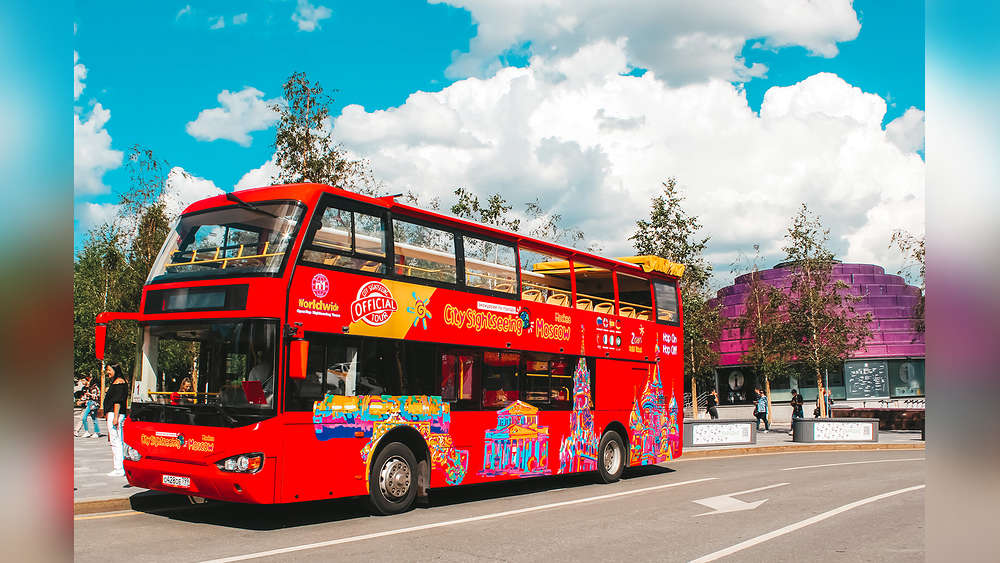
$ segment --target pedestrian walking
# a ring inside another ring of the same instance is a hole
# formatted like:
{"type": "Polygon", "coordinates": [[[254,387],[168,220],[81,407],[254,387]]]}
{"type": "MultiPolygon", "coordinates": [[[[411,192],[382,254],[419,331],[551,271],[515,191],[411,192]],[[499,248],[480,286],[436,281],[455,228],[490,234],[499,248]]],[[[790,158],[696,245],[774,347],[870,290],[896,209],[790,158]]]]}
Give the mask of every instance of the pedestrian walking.
{"type": "Polygon", "coordinates": [[[803,410],[804,402],[802,396],[796,389],[791,389],[792,397],[790,403],[792,407],[792,419],[800,419],[804,418],[804,414],[803,410]]]}
{"type": "Polygon", "coordinates": [[[824,389],[824,396],[826,416],[829,418],[832,418],[832,411],[833,403],[832,394],[829,388],[824,389]]]}
{"type": "Polygon", "coordinates": [[[113,477],[120,477],[125,475],[123,465],[123,428],[126,415],[126,403],[129,391],[129,383],[124,371],[119,363],[107,366],[105,373],[110,381],[104,400],[104,410],[107,416],[108,427],[108,438],[111,446],[113,459],[113,470],[106,475],[113,477]]]}
{"type": "Polygon", "coordinates": [[[719,416],[717,408],[718,402],[718,395],[717,390],[713,388],[710,392],[707,398],[707,411],[712,419],[718,419],[719,416]]]}
{"type": "Polygon", "coordinates": [[[756,397],[756,405],[755,403],[754,415],[757,420],[756,426],[758,431],[760,430],[760,424],[762,420],[765,425],[765,431],[769,433],[769,428],[770,424],[767,416],[768,410],[767,397],[761,392],[759,388],[755,388],[756,397]]]}
{"type": "Polygon", "coordinates": [[[100,390],[98,384],[92,380],[86,389],[83,398],[85,405],[82,415],[82,419],[75,429],[74,436],[79,437],[100,437],[100,432],[98,418],[98,402],[100,398],[100,390]],[[93,420],[93,431],[91,432],[89,428],[89,419],[93,420]],[[82,428],[83,434],[80,433],[82,428]]]}

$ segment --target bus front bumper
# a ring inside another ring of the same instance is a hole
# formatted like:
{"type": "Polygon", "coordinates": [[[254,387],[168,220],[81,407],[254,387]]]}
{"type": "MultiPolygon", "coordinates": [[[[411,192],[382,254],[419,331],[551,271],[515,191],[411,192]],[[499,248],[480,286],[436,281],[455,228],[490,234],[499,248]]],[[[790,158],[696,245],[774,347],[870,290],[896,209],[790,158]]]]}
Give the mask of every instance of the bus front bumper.
{"type": "Polygon", "coordinates": [[[232,502],[270,504],[275,502],[275,478],[276,460],[272,457],[268,457],[259,471],[252,474],[221,471],[214,464],[196,464],[145,457],[136,462],[125,460],[124,467],[128,482],[133,486],[179,494],[232,502]]]}

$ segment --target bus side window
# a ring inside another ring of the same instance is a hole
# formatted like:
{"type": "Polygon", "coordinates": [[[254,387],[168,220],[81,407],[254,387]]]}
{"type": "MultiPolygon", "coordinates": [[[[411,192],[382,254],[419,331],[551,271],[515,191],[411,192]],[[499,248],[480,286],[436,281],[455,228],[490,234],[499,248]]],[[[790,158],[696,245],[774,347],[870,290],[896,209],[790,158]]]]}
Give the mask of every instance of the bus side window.
{"type": "Polygon", "coordinates": [[[305,380],[286,379],[286,411],[312,411],[314,402],[322,400],[326,394],[343,395],[355,395],[358,370],[358,348],[355,341],[349,341],[341,339],[330,342],[316,338],[310,338],[306,376],[305,380]]]}
{"type": "Polygon", "coordinates": [[[669,324],[677,324],[679,316],[676,284],[673,282],[666,282],[656,281],[654,284],[656,303],[656,321],[669,324]]]}
{"type": "Polygon", "coordinates": [[[520,354],[515,352],[506,352],[486,351],[483,355],[483,378],[482,407],[486,410],[498,410],[519,399],[517,383],[520,360],[520,354]]]}
{"type": "Polygon", "coordinates": [[[534,301],[565,307],[572,307],[571,285],[569,263],[566,257],[519,247],[521,282],[521,300],[534,301]]]}
{"type": "Polygon", "coordinates": [[[451,350],[441,353],[440,358],[441,362],[438,385],[438,389],[443,399],[450,402],[463,401],[471,401],[475,395],[475,388],[478,384],[476,355],[470,351],[451,350]]]}
{"type": "Polygon", "coordinates": [[[550,389],[550,377],[552,360],[557,357],[549,354],[530,352],[524,354],[525,360],[521,390],[521,400],[538,407],[548,407],[551,401],[551,396],[555,391],[550,389]]]}
{"type": "Polygon", "coordinates": [[[381,217],[359,211],[353,211],[329,204],[320,215],[320,223],[314,227],[311,237],[305,241],[305,249],[302,255],[302,261],[320,265],[331,266],[377,273],[384,273],[384,260],[386,255],[385,232],[385,220],[381,217]]]}
{"type": "Polygon", "coordinates": [[[651,314],[652,308],[652,298],[650,290],[650,281],[647,279],[618,272],[618,286],[620,310],[619,314],[623,317],[647,320],[652,320],[651,314]]]}

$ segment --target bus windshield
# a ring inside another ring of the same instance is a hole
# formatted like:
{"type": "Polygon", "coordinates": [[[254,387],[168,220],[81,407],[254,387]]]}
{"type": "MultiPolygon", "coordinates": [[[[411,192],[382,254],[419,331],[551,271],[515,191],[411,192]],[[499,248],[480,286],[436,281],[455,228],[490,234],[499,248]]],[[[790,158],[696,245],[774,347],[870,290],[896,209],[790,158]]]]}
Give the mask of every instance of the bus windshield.
{"type": "Polygon", "coordinates": [[[294,238],[295,232],[304,210],[302,204],[284,202],[233,206],[192,213],[181,217],[167,238],[149,274],[146,284],[198,277],[226,276],[265,273],[272,274],[279,272],[294,238]]]}
{"type": "Polygon", "coordinates": [[[164,418],[166,411],[159,405],[169,405],[172,412],[183,411],[184,415],[168,422],[199,424],[233,426],[274,414],[276,377],[277,322],[262,320],[246,320],[233,322],[206,321],[154,324],[143,327],[143,363],[148,371],[156,375],[155,388],[152,384],[142,403],[133,403],[132,417],[167,422],[164,418]],[[190,413],[201,415],[202,420],[194,421],[190,413]]]}

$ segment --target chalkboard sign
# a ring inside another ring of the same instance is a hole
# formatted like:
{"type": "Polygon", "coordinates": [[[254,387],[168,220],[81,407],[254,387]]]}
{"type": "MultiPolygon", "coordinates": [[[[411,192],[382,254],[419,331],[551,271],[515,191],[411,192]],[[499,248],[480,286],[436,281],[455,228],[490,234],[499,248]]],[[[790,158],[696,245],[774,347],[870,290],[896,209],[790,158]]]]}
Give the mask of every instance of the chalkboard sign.
{"type": "Polygon", "coordinates": [[[886,361],[845,361],[846,399],[880,399],[889,397],[888,369],[886,361]]]}

